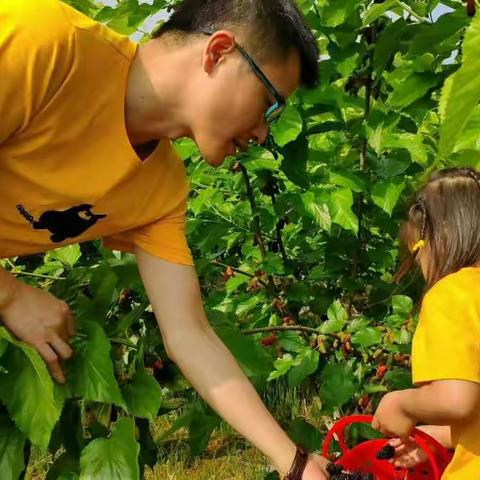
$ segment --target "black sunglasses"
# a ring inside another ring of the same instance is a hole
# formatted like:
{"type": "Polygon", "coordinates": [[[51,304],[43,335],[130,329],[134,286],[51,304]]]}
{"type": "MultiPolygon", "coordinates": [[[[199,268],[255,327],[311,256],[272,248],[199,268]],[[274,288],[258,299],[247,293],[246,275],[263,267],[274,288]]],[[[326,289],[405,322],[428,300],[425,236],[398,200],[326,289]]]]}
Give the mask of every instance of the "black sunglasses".
{"type": "MultiPolygon", "coordinates": [[[[247,61],[255,74],[261,81],[275,100],[275,103],[269,107],[264,116],[267,123],[271,124],[278,119],[284,110],[286,103],[284,98],[273,85],[253,59],[245,50],[245,49],[236,42],[234,43],[237,49],[247,61]]],[[[202,30],[202,33],[209,36],[214,34],[214,31],[206,30],[202,30]]]]}

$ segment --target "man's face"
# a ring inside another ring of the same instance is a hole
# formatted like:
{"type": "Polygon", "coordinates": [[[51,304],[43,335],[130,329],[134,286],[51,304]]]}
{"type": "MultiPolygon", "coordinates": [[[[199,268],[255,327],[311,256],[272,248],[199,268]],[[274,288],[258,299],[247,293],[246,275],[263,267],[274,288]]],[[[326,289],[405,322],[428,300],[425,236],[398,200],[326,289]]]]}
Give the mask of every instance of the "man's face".
{"type": "MultiPolygon", "coordinates": [[[[250,140],[263,144],[268,134],[268,127],[264,114],[276,101],[261,80],[257,77],[245,59],[235,47],[235,40],[233,34],[223,31],[206,38],[203,53],[201,74],[195,84],[195,91],[190,92],[191,120],[190,124],[193,138],[196,142],[203,157],[211,166],[220,166],[226,157],[246,148],[250,140]]],[[[259,66],[278,92],[286,99],[298,87],[300,76],[300,62],[298,53],[294,51],[281,63],[264,63],[259,66]]],[[[248,52],[254,59],[256,52],[248,52]]]]}

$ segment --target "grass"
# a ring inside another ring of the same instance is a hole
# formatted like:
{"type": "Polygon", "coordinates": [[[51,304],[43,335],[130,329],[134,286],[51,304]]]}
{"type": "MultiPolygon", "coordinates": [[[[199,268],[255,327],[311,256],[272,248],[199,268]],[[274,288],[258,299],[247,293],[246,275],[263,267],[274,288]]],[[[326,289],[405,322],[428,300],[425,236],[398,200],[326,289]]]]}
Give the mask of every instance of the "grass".
{"type": "MultiPolygon", "coordinates": [[[[159,460],[153,469],[146,468],[144,480],[210,480],[214,479],[231,480],[263,480],[266,474],[271,468],[263,455],[242,438],[229,426],[223,423],[214,432],[206,450],[200,457],[192,459],[189,451],[188,432],[184,427],[165,441],[159,441],[161,434],[169,429],[178,416],[174,414],[159,417],[152,427],[152,436],[159,446],[159,460]]],[[[321,405],[314,391],[306,391],[305,386],[300,390],[289,388],[281,381],[268,385],[263,395],[265,404],[284,428],[294,418],[300,416],[320,428],[325,420],[321,414],[321,405]]],[[[45,480],[48,469],[53,461],[53,457],[34,448],[25,480],[45,480]]]]}
{"type": "Polygon", "coordinates": [[[190,458],[186,432],[184,438],[177,438],[163,446],[160,457],[159,462],[152,471],[146,472],[145,480],[167,480],[171,479],[180,480],[188,479],[197,480],[210,480],[216,478],[224,480],[250,480],[263,479],[268,469],[267,461],[259,451],[251,447],[242,439],[226,428],[221,428],[212,438],[206,451],[197,459],[190,458]]]}

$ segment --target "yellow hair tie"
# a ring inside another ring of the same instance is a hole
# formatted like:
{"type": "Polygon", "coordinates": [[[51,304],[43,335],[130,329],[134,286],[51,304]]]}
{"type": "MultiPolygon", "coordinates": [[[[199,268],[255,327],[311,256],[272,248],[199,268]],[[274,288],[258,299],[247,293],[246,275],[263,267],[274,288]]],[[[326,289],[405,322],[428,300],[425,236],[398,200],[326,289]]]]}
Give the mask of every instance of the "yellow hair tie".
{"type": "Polygon", "coordinates": [[[412,251],[412,252],[416,252],[421,249],[425,247],[425,242],[424,240],[420,240],[413,246],[412,251]]]}

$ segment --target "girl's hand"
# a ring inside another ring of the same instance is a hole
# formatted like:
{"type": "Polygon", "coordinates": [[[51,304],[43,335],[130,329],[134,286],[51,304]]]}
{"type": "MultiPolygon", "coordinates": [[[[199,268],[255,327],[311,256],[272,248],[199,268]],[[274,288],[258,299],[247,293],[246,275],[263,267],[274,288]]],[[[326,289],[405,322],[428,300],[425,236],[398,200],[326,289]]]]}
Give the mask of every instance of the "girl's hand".
{"type": "Polygon", "coordinates": [[[397,391],[386,394],[382,399],[375,413],[374,419],[372,423],[372,427],[378,430],[385,435],[391,437],[397,437],[407,442],[410,435],[417,422],[417,420],[408,415],[403,406],[404,399],[409,393],[408,389],[403,391],[397,391]]]}
{"type": "MultiPolygon", "coordinates": [[[[399,439],[393,439],[389,442],[395,449],[395,457],[392,461],[395,466],[406,468],[412,468],[426,461],[428,457],[424,451],[411,439],[404,442],[399,439]]],[[[439,442],[444,447],[448,449],[453,449],[453,444],[451,438],[451,430],[450,426],[424,425],[416,428],[420,429],[439,442]]]]}
{"type": "Polygon", "coordinates": [[[395,447],[395,458],[390,461],[397,467],[406,468],[413,468],[425,462],[428,458],[425,452],[419,447],[417,443],[410,439],[406,441],[397,438],[390,441],[389,444],[395,447]]]}

